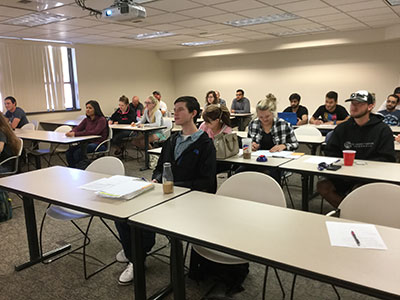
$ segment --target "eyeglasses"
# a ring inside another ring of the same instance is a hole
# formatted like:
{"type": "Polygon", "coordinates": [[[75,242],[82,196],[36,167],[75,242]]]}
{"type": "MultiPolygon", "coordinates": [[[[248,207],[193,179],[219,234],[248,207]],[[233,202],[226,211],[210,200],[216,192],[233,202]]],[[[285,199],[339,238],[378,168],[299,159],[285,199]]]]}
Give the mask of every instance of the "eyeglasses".
{"type": "Polygon", "coordinates": [[[236,96],[243,96],[243,94],[236,94],[236,96]]]}
{"type": "Polygon", "coordinates": [[[145,102],[147,101],[143,102],[147,105],[149,105],[153,103],[151,102],[145,102]]]}

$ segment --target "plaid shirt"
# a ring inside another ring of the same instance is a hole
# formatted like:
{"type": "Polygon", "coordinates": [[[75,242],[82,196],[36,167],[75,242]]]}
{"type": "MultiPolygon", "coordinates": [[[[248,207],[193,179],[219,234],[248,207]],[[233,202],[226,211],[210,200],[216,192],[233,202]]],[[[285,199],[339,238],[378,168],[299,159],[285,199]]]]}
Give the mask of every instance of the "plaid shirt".
{"type": "MultiPolygon", "coordinates": [[[[272,138],[275,145],[283,144],[286,146],[286,150],[293,150],[297,149],[299,145],[292,128],[290,124],[285,121],[286,120],[274,118],[274,122],[271,131],[272,138]]],[[[262,128],[260,120],[257,118],[250,122],[248,129],[248,135],[254,143],[260,144],[262,138],[262,134],[263,128],[262,128]]]]}

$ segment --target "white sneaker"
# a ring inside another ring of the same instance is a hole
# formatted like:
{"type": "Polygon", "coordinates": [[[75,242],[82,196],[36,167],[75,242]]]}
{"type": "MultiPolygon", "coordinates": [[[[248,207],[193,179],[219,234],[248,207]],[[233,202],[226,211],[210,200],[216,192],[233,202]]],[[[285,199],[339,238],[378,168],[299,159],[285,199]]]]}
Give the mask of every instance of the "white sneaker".
{"type": "Polygon", "coordinates": [[[133,279],[133,264],[131,263],[129,263],[126,268],[122,273],[119,278],[118,283],[121,285],[129,285],[132,283],[133,279]]]}
{"type": "Polygon", "coordinates": [[[128,263],[129,261],[125,255],[123,248],[122,250],[118,252],[116,256],[116,260],[121,263],[128,263]]]}

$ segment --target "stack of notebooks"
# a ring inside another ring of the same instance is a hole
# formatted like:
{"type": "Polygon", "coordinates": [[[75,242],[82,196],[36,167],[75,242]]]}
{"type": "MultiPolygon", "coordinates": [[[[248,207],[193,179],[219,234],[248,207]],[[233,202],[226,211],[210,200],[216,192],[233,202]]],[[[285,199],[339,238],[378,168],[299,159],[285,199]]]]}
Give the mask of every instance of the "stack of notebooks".
{"type": "Polygon", "coordinates": [[[103,178],[86,184],[80,187],[82,189],[93,191],[98,195],[102,197],[120,199],[128,200],[133,198],[137,196],[150,189],[154,188],[154,184],[139,178],[117,175],[107,178],[103,178]]]}

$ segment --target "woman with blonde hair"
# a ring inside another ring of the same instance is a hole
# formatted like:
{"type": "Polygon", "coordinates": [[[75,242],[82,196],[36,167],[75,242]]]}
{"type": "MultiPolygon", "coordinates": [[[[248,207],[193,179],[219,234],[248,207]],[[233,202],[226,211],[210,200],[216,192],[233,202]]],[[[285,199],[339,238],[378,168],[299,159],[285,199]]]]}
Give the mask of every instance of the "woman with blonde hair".
{"type": "MultiPolygon", "coordinates": [[[[297,149],[299,145],[295,136],[293,129],[289,123],[282,119],[276,118],[277,99],[273,94],[269,93],[266,98],[258,102],[256,108],[257,117],[250,122],[248,129],[248,137],[252,139],[252,151],[263,150],[268,150],[271,152],[277,152],[285,150],[291,151],[297,149]]],[[[280,182],[280,171],[268,171],[261,167],[251,167],[240,167],[237,172],[248,171],[257,171],[266,173],[274,178],[278,182],[280,182]]]]}
{"type": "Polygon", "coordinates": [[[232,128],[230,126],[230,113],[227,107],[223,105],[217,104],[212,104],[207,106],[202,114],[204,121],[199,128],[208,134],[208,135],[212,140],[217,135],[221,133],[226,133],[228,134],[232,132],[232,128]]]}
{"type": "MultiPolygon", "coordinates": [[[[157,127],[163,125],[163,120],[161,111],[159,109],[159,102],[154,96],[150,96],[144,101],[145,109],[143,115],[139,122],[130,124],[132,126],[145,127],[157,127]]],[[[149,136],[149,143],[157,141],[166,139],[163,129],[155,131],[152,135],[149,136]]],[[[140,134],[133,140],[133,144],[140,148],[145,148],[144,135],[140,134]]]]}
{"type": "MultiPolygon", "coordinates": [[[[21,145],[21,141],[17,137],[12,130],[10,126],[2,114],[1,113],[0,122],[0,163],[10,157],[17,155],[19,151],[21,145]]],[[[0,166],[0,173],[10,172],[13,168],[13,160],[7,162],[0,166]]]]}

